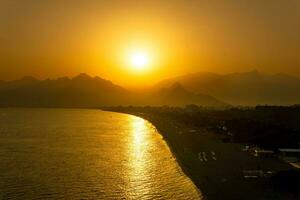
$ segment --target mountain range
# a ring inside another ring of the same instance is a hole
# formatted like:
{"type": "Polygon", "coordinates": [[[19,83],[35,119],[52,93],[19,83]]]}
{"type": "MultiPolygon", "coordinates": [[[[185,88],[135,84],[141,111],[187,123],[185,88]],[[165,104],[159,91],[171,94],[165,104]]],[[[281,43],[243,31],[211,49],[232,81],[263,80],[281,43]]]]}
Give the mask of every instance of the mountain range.
{"type": "Polygon", "coordinates": [[[179,106],[183,106],[187,104],[195,104],[205,106],[223,106],[227,104],[207,95],[200,94],[196,94],[185,89],[178,83],[173,84],[167,88],[162,88],[158,91],[147,93],[138,93],[127,90],[119,86],[114,84],[110,81],[97,77],[91,77],[86,74],[80,74],[73,78],[64,77],[52,80],[50,79],[42,80],[38,80],[33,77],[27,76],[15,81],[0,81],[0,106],[5,107],[9,106],[10,107],[18,106],[23,107],[94,107],[105,106],[128,105],[154,105],[158,106],[162,105],[179,106]]]}
{"type": "Polygon", "coordinates": [[[46,80],[38,80],[32,77],[28,76],[16,81],[2,82],[0,85],[0,106],[18,106],[41,107],[92,107],[102,105],[113,105],[119,103],[119,99],[127,98],[127,97],[130,92],[121,87],[99,77],[95,77],[93,78],[85,74],[80,74],[72,79],[64,77],[53,80],[48,79],[46,80]]]}
{"type": "Polygon", "coordinates": [[[163,80],[153,86],[148,90],[141,92],[126,89],[100,77],[92,77],[86,74],[80,74],[72,78],[64,77],[54,79],[38,80],[31,76],[27,76],[15,81],[0,81],[0,106],[5,107],[9,106],[36,107],[93,107],[122,105],[159,106],[163,105],[176,106],[183,106],[189,104],[194,104],[204,106],[222,107],[230,105],[237,105],[252,106],[260,104],[277,105],[291,105],[300,103],[300,77],[283,74],[268,75],[257,71],[249,71],[251,72],[226,74],[224,75],[214,73],[206,72],[185,75],[163,80]]]}
{"type": "Polygon", "coordinates": [[[206,72],[197,73],[180,76],[164,80],[156,84],[154,88],[158,89],[162,87],[168,87],[175,83],[180,83],[184,87],[192,92],[201,93],[212,96],[220,100],[228,103],[232,105],[241,105],[252,106],[260,104],[277,105],[291,105],[300,103],[300,77],[288,75],[283,73],[271,75],[263,73],[253,70],[253,71],[242,73],[234,73],[222,75],[214,73],[206,72]]]}

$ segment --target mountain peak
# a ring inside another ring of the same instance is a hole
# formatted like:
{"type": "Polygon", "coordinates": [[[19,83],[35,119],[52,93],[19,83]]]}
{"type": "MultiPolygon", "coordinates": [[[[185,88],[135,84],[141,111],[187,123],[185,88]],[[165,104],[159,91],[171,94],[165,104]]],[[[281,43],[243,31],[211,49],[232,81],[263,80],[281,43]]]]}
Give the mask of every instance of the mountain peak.
{"type": "Polygon", "coordinates": [[[100,81],[111,82],[109,81],[104,79],[98,76],[96,76],[95,75],[94,80],[100,81]]]}
{"type": "Polygon", "coordinates": [[[80,74],[76,76],[73,78],[71,79],[74,80],[88,80],[92,79],[92,77],[85,73],[80,73],[80,74]]]}
{"type": "Polygon", "coordinates": [[[188,90],[186,90],[180,82],[175,82],[169,87],[167,87],[162,89],[158,92],[154,94],[155,102],[158,104],[167,105],[182,106],[188,104],[193,104],[205,106],[223,106],[226,104],[220,101],[219,101],[212,97],[208,95],[201,94],[197,94],[188,90]]]}
{"type": "Polygon", "coordinates": [[[177,82],[176,82],[172,84],[170,88],[172,90],[185,90],[181,83],[177,82]]]}

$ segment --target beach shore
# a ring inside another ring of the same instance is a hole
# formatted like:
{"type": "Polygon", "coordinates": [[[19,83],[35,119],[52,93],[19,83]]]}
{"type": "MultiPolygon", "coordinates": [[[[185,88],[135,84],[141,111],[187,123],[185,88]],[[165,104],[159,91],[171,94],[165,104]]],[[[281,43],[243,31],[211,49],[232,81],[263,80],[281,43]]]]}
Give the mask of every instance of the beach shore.
{"type": "Polygon", "coordinates": [[[274,190],[268,178],[246,179],[243,176],[243,170],[250,170],[275,171],[287,170],[291,168],[289,165],[276,158],[264,158],[255,157],[247,152],[242,151],[243,144],[231,143],[226,143],[222,142],[219,135],[203,128],[195,127],[188,124],[181,123],[180,121],[170,119],[164,116],[155,115],[151,113],[126,111],[122,110],[121,112],[137,116],[147,120],[152,123],[163,137],[169,146],[172,152],[182,169],[191,179],[200,191],[204,199],[214,200],[225,199],[252,199],[293,199],[293,197],[283,195],[274,190]]]}

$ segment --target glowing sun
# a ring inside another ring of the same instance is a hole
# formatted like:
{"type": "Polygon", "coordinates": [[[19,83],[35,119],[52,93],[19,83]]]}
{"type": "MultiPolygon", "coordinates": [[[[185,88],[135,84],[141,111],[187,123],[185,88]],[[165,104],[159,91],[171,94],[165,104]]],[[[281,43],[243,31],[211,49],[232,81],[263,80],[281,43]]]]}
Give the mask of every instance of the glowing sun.
{"type": "Polygon", "coordinates": [[[131,63],[134,68],[135,69],[139,70],[143,70],[146,69],[146,68],[149,63],[149,59],[147,54],[142,52],[138,52],[131,55],[131,63]]]}

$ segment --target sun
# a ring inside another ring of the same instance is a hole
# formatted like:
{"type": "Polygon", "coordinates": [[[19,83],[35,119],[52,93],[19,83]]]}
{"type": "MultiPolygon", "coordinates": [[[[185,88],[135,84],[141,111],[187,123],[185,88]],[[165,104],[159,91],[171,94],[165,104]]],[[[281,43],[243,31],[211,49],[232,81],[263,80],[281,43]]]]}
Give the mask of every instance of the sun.
{"type": "Polygon", "coordinates": [[[136,52],[131,55],[131,63],[134,68],[134,69],[139,70],[145,70],[147,67],[149,63],[149,58],[147,54],[143,52],[136,52]]]}

